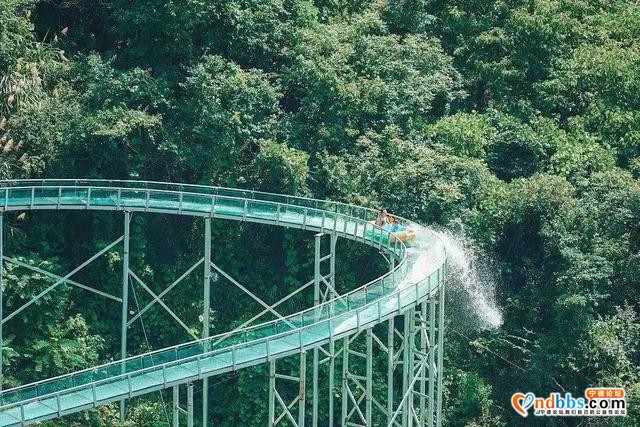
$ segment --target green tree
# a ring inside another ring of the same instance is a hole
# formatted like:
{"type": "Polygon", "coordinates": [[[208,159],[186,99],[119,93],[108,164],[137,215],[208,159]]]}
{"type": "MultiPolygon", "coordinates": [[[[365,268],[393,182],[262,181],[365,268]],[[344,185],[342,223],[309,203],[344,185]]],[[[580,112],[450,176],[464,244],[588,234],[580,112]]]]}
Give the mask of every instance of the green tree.
{"type": "Polygon", "coordinates": [[[237,65],[218,56],[205,56],[201,62],[190,69],[182,89],[184,93],[181,108],[180,119],[189,125],[183,127],[181,133],[188,146],[184,151],[188,174],[196,176],[197,180],[226,185],[234,185],[246,183],[248,179],[248,172],[246,168],[253,157],[259,152],[260,142],[272,139],[276,136],[276,123],[281,112],[278,105],[280,94],[277,88],[264,73],[258,70],[244,70],[237,65]]]}

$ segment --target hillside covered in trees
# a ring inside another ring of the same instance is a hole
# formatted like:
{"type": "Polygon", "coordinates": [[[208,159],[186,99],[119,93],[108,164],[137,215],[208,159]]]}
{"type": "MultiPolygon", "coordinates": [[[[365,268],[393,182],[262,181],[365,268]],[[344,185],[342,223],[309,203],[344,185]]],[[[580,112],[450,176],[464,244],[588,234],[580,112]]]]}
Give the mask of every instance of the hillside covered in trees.
{"type": "MultiPolygon", "coordinates": [[[[627,419],[593,420],[593,425],[640,425],[640,15],[640,4],[629,0],[372,0],[162,0],[0,0],[0,177],[144,179],[236,187],[326,198],[388,209],[399,215],[463,233],[474,242],[480,258],[492,259],[503,323],[498,329],[463,329],[455,312],[448,312],[445,426],[507,426],[523,422],[509,404],[515,391],[582,393],[589,386],[625,386],[629,411],[627,419]]],[[[118,358],[119,308],[64,287],[39,302],[36,311],[7,323],[3,349],[4,389],[118,358]]],[[[242,224],[214,223],[215,261],[273,301],[310,277],[312,240],[303,233],[242,224]]],[[[63,274],[119,232],[120,218],[108,214],[44,213],[5,216],[5,251],[33,265],[63,274]]],[[[171,283],[200,252],[201,223],[177,217],[139,216],[133,222],[132,262],[149,282],[171,283]]],[[[267,385],[265,369],[249,369],[212,381],[210,420],[220,426],[265,426],[267,385]]],[[[132,354],[184,341],[189,338],[156,307],[131,329],[132,354]]],[[[46,277],[6,265],[4,285],[5,311],[16,307],[52,282],[46,277]]],[[[254,315],[228,287],[215,292],[213,327],[218,333],[254,315]]],[[[198,277],[166,299],[195,331],[201,329],[198,277]]],[[[372,255],[344,246],[340,251],[350,269],[338,273],[344,291],[381,268],[370,261],[372,255]]],[[[134,400],[128,422],[133,426],[165,426],[166,416],[160,396],[134,400]]],[[[115,251],[83,275],[103,278],[100,287],[118,293],[120,255],[115,251]]],[[[115,406],[48,423],[55,426],[111,425],[118,415],[115,406]]],[[[526,420],[533,425],[586,425],[582,419],[526,420]]]]}

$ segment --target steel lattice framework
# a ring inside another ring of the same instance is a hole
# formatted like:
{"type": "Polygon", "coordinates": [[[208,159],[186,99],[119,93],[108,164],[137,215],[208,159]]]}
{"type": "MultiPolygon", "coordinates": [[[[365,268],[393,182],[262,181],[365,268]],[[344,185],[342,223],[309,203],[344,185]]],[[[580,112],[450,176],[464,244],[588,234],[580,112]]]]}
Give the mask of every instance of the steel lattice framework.
{"type": "MultiPolygon", "coordinates": [[[[236,189],[142,181],[64,180],[27,180],[19,181],[0,181],[0,290],[4,262],[34,271],[52,279],[54,283],[7,315],[0,291],[0,347],[5,324],[61,285],[74,286],[121,305],[121,360],[0,392],[0,426],[21,426],[59,417],[118,401],[124,421],[126,399],[165,389],[173,389],[173,426],[186,418],[187,427],[194,425],[194,383],[202,381],[202,423],[207,426],[209,377],[261,364],[268,364],[268,425],[317,425],[368,426],[384,423],[388,426],[441,426],[446,251],[435,234],[420,228],[419,244],[409,249],[387,231],[371,223],[377,213],[372,209],[336,202],[236,189]],[[252,222],[315,231],[314,277],[279,301],[268,303],[211,261],[211,223],[213,219],[252,222]],[[3,212],[26,210],[102,210],[123,212],[123,234],[62,277],[3,253],[3,212]],[[131,215],[146,212],[201,217],[204,222],[203,256],[159,294],[155,293],[129,265],[131,215]],[[341,296],[336,290],[336,246],[340,238],[356,241],[377,249],[389,263],[388,273],[341,296]],[[127,329],[157,303],[193,338],[191,342],[136,356],[128,355],[127,329]],[[210,337],[210,290],[213,276],[222,276],[264,309],[235,330],[210,337]],[[162,299],[198,268],[203,270],[203,333],[198,337],[162,299]],[[122,249],[122,294],[113,295],[71,279],[76,273],[114,248],[122,249]],[[313,290],[314,307],[283,317],[277,308],[298,293],[313,290]],[[146,306],[131,315],[129,290],[141,287],[152,299],[146,306]],[[296,361],[296,370],[286,369],[280,362],[285,357],[296,361]],[[296,383],[297,394],[288,396],[284,383],[296,383]],[[374,370],[374,362],[382,359],[386,362],[386,371],[374,370]],[[385,385],[385,391],[374,390],[374,379],[385,385]],[[329,406],[327,415],[318,412],[322,401],[329,406]],[[267,314],[275,320],[253,324],[267,314]],[[179,391],[186,387],[186,408],[179,391]]],[[[419,225],[399,217],[401,224],[419,229],[419,225]]]]}

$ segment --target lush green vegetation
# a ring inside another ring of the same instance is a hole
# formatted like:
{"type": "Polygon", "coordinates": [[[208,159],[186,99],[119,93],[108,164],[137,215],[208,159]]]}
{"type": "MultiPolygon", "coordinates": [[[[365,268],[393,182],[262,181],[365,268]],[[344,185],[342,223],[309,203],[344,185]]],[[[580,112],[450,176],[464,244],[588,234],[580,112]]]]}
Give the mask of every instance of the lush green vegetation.
{"type": "MultiPolygon", "coordinates": [[[[626,386],[630,416],[619,425],[640,425],[640,97],[640,5],[626,0],[391,0],[387,1],[271,0],[176,1],[0,0],[0,173],[4,178],[41,177],[130,178],[235,186],[344,200],[389,210],[420,221],[464,230],[499,267],[498,301],[506,319],[499,330],[449,335],[446,362],[446,426],[512,425],[519,422],[508,401],[514,391],[581,393],[586,386],[626,386]]],[[[6,387],[89,366],[117,355],[118,306],[63,287],[40,302],[32,314],[16,318],[4,328],[10,336],[3,349],[6,387]]],[[[214,225],[215,261],[272,301],[310,277],[310,239],[304,234],[226,223],[214,225]]],[[[6,251],[31,263],[62,274],[120,233],[121,219],[112,214],[38,214],[7,216],[6,251]]],[[[133,265],[157,290],[181,274],[201,252],[201,224],[185,219],[142,215],[134,221],[133,265]]],[[[211,418],[219,425],[263,426],[266,412],[266,372],[249,370],[214,381],[211,418]]],[[[132,353],[178,342],[188,338],[156,307],[131,329],[132,353]]],[[[214,290],[214,330],[221,331],[256,312],[228,287],[214,290]]],[[[46,286],[50,279],[6,266],[5,295],[7,311],[46,286]]],[[[197,274],[166,300],[198,332],[200,283],[197,274]]],[[[118,293],[119,254],[116,250],[80,276],[83,281],[100,280],[100,288],[118,293]]],[[[375,272],[369,254],[340,249],[350,269],[340,272],[344,290],[375,272]]],[[[136,402],[130,414],[130,425],[162,425],[166,417],[156,395],[136,402]]],[[[104,408],[54,425],[108,425],[116,416],[114,408],[104,408]]],[[[573,425],[571,420],[553,420],[550,425],[573,425]]]]}

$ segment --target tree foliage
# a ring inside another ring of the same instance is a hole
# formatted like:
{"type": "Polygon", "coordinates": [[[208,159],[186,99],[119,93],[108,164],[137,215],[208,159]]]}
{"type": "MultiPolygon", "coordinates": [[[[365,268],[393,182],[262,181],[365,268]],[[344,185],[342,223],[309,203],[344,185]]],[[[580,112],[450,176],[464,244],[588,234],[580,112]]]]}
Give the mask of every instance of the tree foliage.
{"type": "MultiPolygon", "coordinates": [[[[563,389],[577,396],[588,386],[626,386],[630,411],[627,425],[639,425],[640,379],[638,354],[640,251],[640,5],[624,0],[508,0],[358,1],[309,0],[74,1],[2,0],[0,6],[0,177],[143,179],[233,186],[340,200],[387,209],[425,223],[465,231],[497,266],[497,297],[505,322],[498,330],[469,332],[470,338],[449,334],[446,359],[446,426],[515,425],[521,421],[508,404],[512,392],[530,390],[542,395],[563,389]]],[[[39,315],[17,316],[5,326],[3,386],[10,387],[118,358],[118,310],[63,284],[33,305],[39,315]]],[[[310,278],[312,245],[304,233],[215,221],[213,228],[215,261],[264,299],[274,302],[310,278]]],[[[29,212],[26,217],[6,214],[6,252],[35,267],[62,274],[121,234],[121,218],[106,214],[29,212]]],[[[132,267],[158,294],[201,257],[202,224],[186,218],[139,215],[132,224],[132,267]]],[[[263,425],[266,372],[258,368],[223,377],[212,392],[212,420],[218,425],[263,425]]],[[[130,330],[132,354],[184,341],[189,337],[156,304],[130,330]]],[[[222,332],[252,317],[259,307],[247,305],[241,292],[220,280],[212,290],[213,332],[222,332]]],[[[4,268],[5,314],[51,284],[53,279],[6,262],[4,268]]],[[[383,271],[369,251],[341,241],[339,285],[343,292],[383,271]]],[[[197,333],[202,331],[201,272],[166,295],[165,301],[197,333]]],[[[79,281],[101,278],[100,289],[119,295],[121,255],[115,248],[77,277],[79,281]]],[[[167,421],[157,395],[137,400],[129,415],[129,425],[162,425],[167,421]]],[[[51,425],[111,425],[118,414],[110,406],[51,425]]],[[[301,296],[282,306],[284,313],[305,308],[312,302],[301,296]]],[[[134,313],[152,300],[142,289],[136,288],[134,313]]],[[[457,314],[449,313],[449,328],[456,330],[457,314]]]]}

